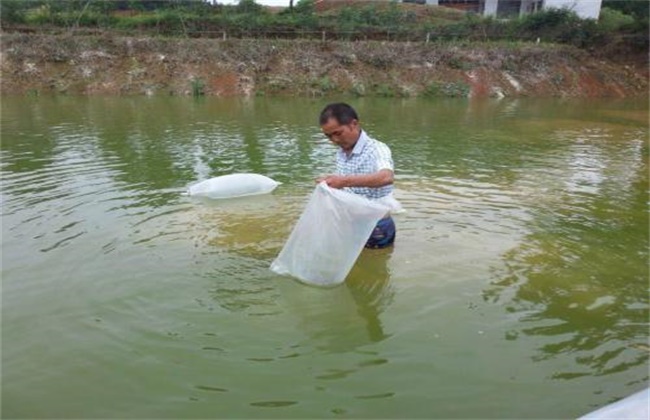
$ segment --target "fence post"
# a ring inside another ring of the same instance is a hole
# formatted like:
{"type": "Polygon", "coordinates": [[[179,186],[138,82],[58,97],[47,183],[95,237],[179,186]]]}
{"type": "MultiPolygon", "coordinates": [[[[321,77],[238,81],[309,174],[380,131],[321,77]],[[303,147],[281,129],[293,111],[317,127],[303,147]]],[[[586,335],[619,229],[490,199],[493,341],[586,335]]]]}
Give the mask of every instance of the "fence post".
{"type": "Polygon", "coordinates": [[[430,32],[427,32],[426,40],[425,44],[426,43],[428,44],[430,40],[430,32]]]}
{"type": "Polygon", "coordinates": [[[225,41],[227,38],[226,31],[223,31],[223,40],[225,41]]]}
{"type": "Polygon", "coordinates": [[[322,42],[325,42],[326,38],[326,32],[324,31],[322,31],[322,42]]]}

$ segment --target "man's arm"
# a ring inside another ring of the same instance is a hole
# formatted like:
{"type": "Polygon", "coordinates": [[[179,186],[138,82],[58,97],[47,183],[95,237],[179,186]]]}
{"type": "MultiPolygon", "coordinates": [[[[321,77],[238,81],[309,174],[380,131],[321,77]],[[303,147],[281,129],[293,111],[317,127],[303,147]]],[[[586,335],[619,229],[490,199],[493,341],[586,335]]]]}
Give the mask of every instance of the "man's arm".
{"type": "Polygon", "coordinates": [[[382,169],[377,172],[370,174],[346,175],[328,175],[317,179],[317,182],[326,181],[327,185],[333,188],[358,187],[364,187],[377,188],[392,184],[394,177],[393,171],[389,169],[382,169]]]}

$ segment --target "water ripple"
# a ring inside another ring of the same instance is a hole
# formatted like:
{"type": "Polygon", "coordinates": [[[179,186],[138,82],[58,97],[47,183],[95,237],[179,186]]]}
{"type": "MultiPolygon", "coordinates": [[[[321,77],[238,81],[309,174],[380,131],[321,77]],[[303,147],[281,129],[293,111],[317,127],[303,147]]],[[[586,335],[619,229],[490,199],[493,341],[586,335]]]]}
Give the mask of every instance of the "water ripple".
{"type": "MultiPolygon", "coordinates": [[[[271,272],[268,265],[280,251],[313,190],[315,177],[333,170],[335,150],[313,123],[321,100],[299,102],[249,101],[101,98],[36,98],[3,100],[0,154],[2,217],[3,354],[7,351],[3,380],[14,417],[70,416],[80,411],[91,417],[114,417],[117,411],[136,417],[211,417],[217,399],[222,413],[237,417],[253,417],[261,412],[295,418],[310,414],[381,417],[407,406],[407,417],[480,417],[487,399],[506,417],[536,416],[570,417],[589,403],[621,396],[647,381],[647,247],[647,127],[616,116],[605,125],[588,111],[578,116],[561,102],[548,109],[520,101],[490,105],[425,101],[409,107],[402,101],[357,101],[380,117],[368,130],[391,145],[396,165],[395,194],[407,211],[395,216],[398,233],[394,248],[362,252],[344,285],[329,290],[309,288],[271,272]],[[234,172],[259,172],[283,182],[272,194],[235,200],[195,200],[180,194],[196,180],[234,172]],[[41,395],[40,404],[20,404],[20,396],[41,395]],[[515,382],[538,384],[535,396],[515,382]],[[434,405],[412,405],[440,393],[434,405]],[[102,383],[101,396],[88,383],[102,383]],[[513,394],[502,398],[505,383],[513,394]],[[487,397],[467,399],[468,392],[487,397]],[[459,370],[469,375],[458,381],[459,370]]],[[[619,107],[608,100],[606,109],[619,107]]]]}
{"type": "Polygon", "coordinates": [[[297,404],[299,403],[296,401],[283,401],[279,400],[281,401],[267,401],[251,402],[250,405],[253,406],[267,408],[276,408],[285,407],[297,404]]]}

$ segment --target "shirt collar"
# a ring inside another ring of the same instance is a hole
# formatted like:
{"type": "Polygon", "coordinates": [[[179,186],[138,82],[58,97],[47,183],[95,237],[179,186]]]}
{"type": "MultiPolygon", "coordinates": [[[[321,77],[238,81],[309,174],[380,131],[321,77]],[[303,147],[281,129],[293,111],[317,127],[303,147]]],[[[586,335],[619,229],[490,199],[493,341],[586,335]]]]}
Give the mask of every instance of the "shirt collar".
{"type": "Polygon", "coordinates": [[[352,151],[348,156],[343,149],[339,148],[338,153],[340,157],[345,157],[347,158],[353,155],[360,155],[365,146],[367,142],[367,136],[365,132],[366,131],[361,130],[359,138],[355,144],[355,145],[352,151]]]}

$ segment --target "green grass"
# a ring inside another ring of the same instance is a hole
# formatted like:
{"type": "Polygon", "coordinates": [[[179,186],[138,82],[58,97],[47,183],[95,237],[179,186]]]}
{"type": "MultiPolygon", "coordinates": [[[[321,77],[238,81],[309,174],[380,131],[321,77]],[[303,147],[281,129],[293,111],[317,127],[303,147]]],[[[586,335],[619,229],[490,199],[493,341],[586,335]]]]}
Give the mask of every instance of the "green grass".
{"type": "Polygon", "coordinates": [[[196,97],[205,95],[205,85],[204,81],[196,77],[191,80],[191,86],[192,96],[196,97]]]}
{"type": "Polygon", "coordinates": [[[423,91],[423,96],[428,97],[468,97],[470,91],[470,87],[466,84],[461,82],[433,82],[427,86],[424,92],[423,91]]]}

